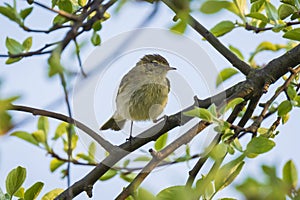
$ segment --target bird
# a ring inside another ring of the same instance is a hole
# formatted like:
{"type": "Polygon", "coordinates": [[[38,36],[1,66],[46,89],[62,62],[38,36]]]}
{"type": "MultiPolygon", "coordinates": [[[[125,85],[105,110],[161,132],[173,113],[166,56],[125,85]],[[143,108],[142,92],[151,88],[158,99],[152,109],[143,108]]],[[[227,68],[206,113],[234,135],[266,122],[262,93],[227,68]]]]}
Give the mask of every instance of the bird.
{"type": "Polygon", "coordinates": [[[121,80],[115,101],[116,105],[116,110],[111,118],[99,128],[102,130],[106,130],[111,129],[115,131],[121,130],[127,120],[131,120],[130,135],[129,139],[132,139],[132,131],[133,121],[144,121],[151,120],[155,122],[158,116],[163,112],[168,100],[168,94],[170,91],[170,82],[166,76],[169,70],[176,70],[176,67],[171,67],[166,59],[162,56],[158,54],[146,54],[136,64],[121,80]]]}

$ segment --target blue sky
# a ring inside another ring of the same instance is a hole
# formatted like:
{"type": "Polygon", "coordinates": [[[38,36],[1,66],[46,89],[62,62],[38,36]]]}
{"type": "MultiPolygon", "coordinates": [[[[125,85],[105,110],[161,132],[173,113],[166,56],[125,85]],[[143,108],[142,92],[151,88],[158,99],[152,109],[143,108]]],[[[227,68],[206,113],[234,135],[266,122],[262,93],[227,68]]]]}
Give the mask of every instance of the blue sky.
{"type": "MultiPolygon", "coordinates": [[[[21,97],[16,103],[40,108],[44,108],[56,99],[63,95],[58,77],[48,79],[47,74],[47,56],[38,56],[24,59],[20,62],[9,66],[5,66],[5,59],[0,59],[0,77],[3,83],[0,89],[2,96],[21,95],[21,97]]],[[[60,179],[60,174],[57,172],[53,174],[49,171],[50,156],[45,155],[45,152],[33,146],[14,137],[5,136],[0,138],[0,188],[5,189],[4,178],[11,169],[20,165],[27,168],[27,178],[24,187],[28,187],[36,181],[41,181],[45,183],[42,194],[54,188],[66,186],[66,181],[60,179]]],[[[241,181],[243,177],[248,176],[261,177],[260,164],[277,165],[281,169],[285,162],[292,158],[299,170],[300,164],[300,157],[297,153],[300,137],[297,131],[299,110],[294,110],[287,124],[278,128],[282,132],[275,138],[276,146],[271,152],[260,156],[255,159],[249,160],[242,172],[242,176],[237,181],[241,181]]],[[[125,32],[134,30],[152,9],[151,5],[142,3],[134,4],[129,2],[119,14],[115,14],[110,10],[112,18],[103,24],[103,28],[100,33],[103,43],[125,32]]],[[[21,30],[14,24],[1,16],[0,24],[6,28],[0,28],[0,54],[6,53],[5,42],[6,36],[22,41],[29,36],[33,36],[33,49],[38,49],[46,42],[51,42],[63,37],[65,31],[59,31],[49,35],[44,34],[28,33],[21,30]]],[[[260,42],[265,40],[278,43],[285,42],[279,35],[269,32],[258,35],[238,29],[219,39],[226,45],[230,44],[241,49],[244,54],[248,56],[260,42]]],[[[171,167],[159,169],[149,176],[142,186],[155,193],[168,186],[185,183],[187,176],[187,172],[177,173],[188,167],[185,163],[171,167]]],[[[188,28],[185,36],[196,43],[205,51],[212,61],[216,70],[220,70],[231,65],[194,31],[188,28]]],[[[117,178],[108,181],[96,183],[94,191],[95,200],[99,194],[105,199],[111,199],[116,196],[127,183],[117,178]]],[[[28,26],[35,28],[47,28],[51,22],[52,13],[37,8],[28,19],[28,26]]],[[[173,13],[162,4],[158,14],[147,26],[153,28],[167,28],[172,26],[173,13]]],[[[221,20],[230,19],[231,15],[224,12],[218,15],[207,16],[200,14],[195,15],[203,25],[209,28],[221,20]]],[[[25,130],[29,132],[36,130],[37,117],[28,114],[16,113],[15,122],[25,118],[29,120],[23,127],[17,127],[16,130],[25,130]]],[[[72,47],[69,47],[63,57],[63,64],[75,70],[79,69],[77,61],[72,53],[72,47]]],[[[92,168],[86,167],[72,166],[72,180],[76,181],[92,168]]],[[[265,53],[259,56],[259,62],[265,63],[284,52],[277,53],[265,53]]],[[[97,125],[103,123],[111,113],[111,109],[96,116],[97,125]]],[[[228,197],[240,197],[238,193],[229,188],[221,192],[219,196],[228,197]]],[[[87,45],[82,52],[82,59],[86,60],[94,51],[94,47],[87,45]]],[[[62,102],[49,109],[59,112],[66,113],[66,105],[62,102]]],[[[238,75],[223,85],[228,87],[244,78],[238,75]]],[[[115,134],[107,137],[118,143],[127,137],[115,134]]],[[[204,146],[211,136],[199,137],[200,144],[204,146]]],[[[171,103],[165,114],[170,114],[178,108],[171,103]]],[[[54,131],[58,121],[50,120],[51,131],[54,131]]],[[[80,37],[80,41],[88,40],[92,33],[87,33],[86,36],[80,37]]],[[[25,1],[17,1],[20,7],[26,6],[25,1]]],[[[116,81],[112,81],[106,85],[113,85],[117,86],[116,81]]],[[[77,199],[87,199],[84,193],[77,199]]],[[[148,36],[150,41],[156,41],[155,37],[148,36]]],[[[172,61],[177,63],[176,58],[169,55],[172,61]]],[[[128,64],[135,63],[130,57],[128,64]]],[[[277,87],[273,86],[269,89],[274,91],[277,87]]],[[[187,77],[192,77],[192,74],[187,74],[187,77]]],[[[192,160],[188,166],[193,166],[192,160]]],[[[247,137],[241,142],[246,142],[247,137]]],[[[123,74],[128,70],[124,69],[123,74]]],[[[0,2],[10,2],[1,0],[0,2]]],[[[39,1],[45,3],[49,1],[39,1]]],[[[81,148],[84,150],[84,144],[81,148]]],[[[94,107],[98,108],[99,104],[94,107]]]]}

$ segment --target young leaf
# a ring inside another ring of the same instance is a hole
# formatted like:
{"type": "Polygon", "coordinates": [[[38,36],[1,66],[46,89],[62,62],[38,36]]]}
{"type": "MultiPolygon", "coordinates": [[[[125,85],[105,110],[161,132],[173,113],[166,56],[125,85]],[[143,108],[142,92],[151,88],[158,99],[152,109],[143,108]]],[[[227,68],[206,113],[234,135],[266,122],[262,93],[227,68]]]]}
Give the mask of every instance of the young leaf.
{"type": "Polygon", "coordinates": [[[37,126],[38,130],[43,130],[45,134],[47,134],[49,130],[49,122],[47,117],[42,116],[40,117],[39,117],[37,126]]]}
{"type": "Polygon", "coordinates": [[[238,73],[239,72],[235,69],[230,67],[231,68],[226,68],[221,71],[218,75],[216,82],[216,85],[219,86],[220,84],[234,75],[238,73]]]}
{"type": "Polygon", "coordinates": [[[54,135],[53,140],[56,140],[62,136],[62,135],[67,133],[67,131],[68,123],[65,122],[61,122],[63,123],[59,124],[57,128],[56,127],[55,136],[54,135]]]}
{"type": "Polygon", "coordinates": [[[156,140],[154,147],[156,151],[158,151],[162,149],[166,145],[168,137],[168,133],[166,133],[162,135],[156,140]]]}
{"type": "Polygon", "coordinates": [[[20,16],[24,21],[26,17],[28,17],[29,14],[30,16],[31,11],[32,13],[33,7],[29,7],[29,8],[24,9],[20,11],[20,16]]]}
{"type": "Polygon", "coordinates": [[[109,169],[106,173],[104,173],[102,177],[101,176],[99,180],[103,181],[108,180],[112,178],[116,175],[117,175],[118,171],[113,169],[109,169]]]}
{"type": "Polygon", "coordinates": [[[243,160],[244,157],[242,156],[226,164],[220,168],[217,172],[215,180],[215,190],[218,191],[224,188],[230,184],[237,176],[240,172],[245,162],[243,160]]]}
{"type": "Polygon", "coordinates": [[[292,103],[288,100],[284,100],[286,101],[281,102],[279,106],[278,107],[278,116],[282,117],[288,113],[292,110],[292,103]]]}
{"type": "Polygon", "coordinates": [[[203,120],[210,122],[212,122],[212,115],[207,109],[195,107],[194,109],[183,113],[184,115],[193,117],[197,117],[203,120]]]}
{"type": "Polygon", "coordinates": [[[235,47],[231,45],[229,45],[229,49],[242,60],[244,60],[244,57],[240,50],[235,47]]]}
{"type": "Polygon", "coordinates": [[[35,200],[41,191],[44,185],[44,183],[40,182],[38,182],[36,183],[26,190],[24,196],[24,200],[35,200]]]}
{"type": "Polygon", "coordinates": [[[12,54],[19,54],[23,52],[24,50],[23,46],[17,41],[11,38],[7,37],[6,40],[6,46],[8,50],[9,53],[12,54]]]}
{"type": "Polygon", "coordinates": [[[122,173],[120,174],[120,178],[126,181],[127,182],[132,182],[137,175],[137,174],[130,172],[132,173],[122,173]]]}
{"type": "Polygon", "coordinates": [[[224,113],[230,109],[234,109],[235,106],[243,102],[245,100],[242,98],[236,98],[232,100],[227,104],[222,112],[223,113],[224,113]]]}
{"type": "Polygon", "coordinates": [[[64,68],[63,67],[61,64],[61,60],[60,62],[61,56],[61,50],[59,47],[57,48],[53,51],[52,51],[51,55],[48,60],[49,67],[48,76],[51,77],[57,74],[59,74],[63,73],[64,68]]]}
{"type": "Polygon", "coordinates": [[[134,198],[134,200],[156,200],[156,197],[151,193],[145,189],[141,188],[139,188],[137,192],[137,194],[134,198]]]}
{"type": "Polygon", "coordinates": [[[283,20],[294,13],[295,12],[297,11],[295,7],[288,4],[281,4],[278,9],[278,14],[280,19],[283,20]]]}
{"type": "Polygon", "coordinates": [[[250,13],[260,12],[264,5],[265,1],[266,0],[256,0],[258,1],[253,2],[255,1],[251,2],[252,3],[250,11],[252,12],[250,13]]]}
{"type": "Polygon", "coordinates": [[[47,193],[43,196],[41,200],[52,200],[56,198],[54,197],[56,197],[65,190],[61,189],[57,188],[58,189],[55,189],[47,193]]]}
{"type": "Polygon", "coordinates": [[[186,199],[196,199],[193,194],[193,192],[189,187],[183,186],[171,186],[171,187],[164,189],[157,194],[157,200],[168,200],[175,199],[173,200],[186,199]]]}
{"type": "Polygon", "coordinates": [[[78,0],[78,4],[83,7],[84,6],[86,5],[87,0],[78,0]]]}
{"type": "Polygon", "coordinates": [[[283,37],[288,39],[300,41],[300,28],[296,28],[294,29],[293,29],[289,31],[286,32],[283,36],[283,37]]]}
{"type": "Polygon", "coordinates": [[[252,158],[258,155],[258,154],[262,154],[267,152],[271,150],[275,145],[275,142],[265,137],[261,136],[260,136],[252,139],[248,144],[246,148],[246,156],[252,158]]]}
{"type": "Polygon", "coordinates": [[[73,6],[71,0],[60,0],[58,3],[58,5],[59,9],[69,13],[72,13],[73,11],[73,6]]]}
{"type": "Polygon", "coordinates": [[[25,39],[22,44],[23,47],[26,52],[29,51],[32,45],[32,37],[29,37],[25,39]]]}
{"type": "Polygon", "coordinates": [[[274,21],[276,24],[277,22],[278,17],[279,19],[277,10],[274,5],[267,1],[265,3],[265,7],[266,13],[269,19],[274,21]]]}
{"type": "Polygon", "coordinates": [[[91,41],[94,46],[97,46],[101,44],[101,39],[99,34],[97,34],[94,30],[92,37],[91,36],[91,41]]]}
{"type": "Polygon", "coordinates": [[[220,1],[212,0],[210,1],[205,1],[202,5],[200,9],[200,11],[206,14],[211,14],[219,12],[222,9],[226,9],[235,14],[238,15],[239,11],[235,4],[231,2],[227,1],[220,1]]]}
{"type": "Polygon", "coordinates": [[[58,158],[53,158],[50,163],[50,171],[53,172],[65,163],[66,162],[56,159],[58,158]]]}
{"type": "Polygon", "coordinates": [[[225,34],[230,32],[231,31],[235,28],[235,24],[233,22],[229,21],[223,21],[219,23],[213,27],[210,31],[214,36],[219,37],[225,35],[225,34]]]}
{"type": "Polygon", "coordinates": [[[15,58],[8,58],[5,63],[6,64],[11,64],[19,61],[23,58],[22,57],[19,57],[15,58]]]}
{"type": "Polygon", "coordinates": [[[32,135],[36,140],[37,141],[40,143],[43,143],[43,145],[46,141],[46,135],[44,131],[42,130],[38,130],[34,132],[33,131],[32,135]]]}
{"type": "Polygon", "coordinates": [[[34,137],[34,136],[27,132],[21,131],[15,131],[17,132],[13,132],[11,135],[11,136],[15,136],[28,142],[37,146],[38,146],[39,143],[38,142],[34,137]]]}
{"type": "Polygon", "coordinates": [[[283,172],[283,180],[291,189],[295,189],[297,187],[298,177],[297,171],[295,166],[292,160],[290,160],[284,165],[283,172]]]}
{"type": "Polygon", "coordinates": [[[91,142],[90,146],[89,144],[88,154],[92,161],[93,159],[94,161],[96,150],[96,144],[93,142],[91,142]]]}
{"type": "Polygon", "coordinates": [[[255,19],[260,20],[263,22],[267,23],[268,22],[268,18],[263,14],[258,12],[252,12],[248,14],[245,16],[248,17],[255,19]]]}
{"type": "Polygon", "coordinates": [[[184,33],[187,27],[187,23],[181,20],[180,21],[175,24],[175,25],[170,28],[171,31],[175,33],[182,34],[184,33]]]}
{"type": "Polygon", "coordinates": [[[6,190],[9,195],[13,196],[19,189],[22,185],[25,180],[26,176],[26,169],[20,166],[18,166],[18,167],[12,170],[8,175],[6,179],[6,190]]]}

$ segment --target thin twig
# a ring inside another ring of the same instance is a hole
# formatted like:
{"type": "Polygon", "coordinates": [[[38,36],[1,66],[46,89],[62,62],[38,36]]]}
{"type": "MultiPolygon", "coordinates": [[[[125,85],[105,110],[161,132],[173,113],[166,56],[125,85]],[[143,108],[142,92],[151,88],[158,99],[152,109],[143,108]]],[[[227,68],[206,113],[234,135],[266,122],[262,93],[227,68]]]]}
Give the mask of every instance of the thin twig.
{"type": "Polygon", "coordinates": [[[74,15],[69,13],[62,10],[56,10],[45,5],[36,1],[33,1],[34,4],[39,6],[45,9],[58,14],[61,16],[73,21],[78,21],[79,19],[78,17],[74,15]]]}
{"type": "MultiPolygon", "coordinates": [[[[236,68],[241,71],[244,75],[248,75],[253,69],[248,64],[241,60],[233,53],[226,47],[210,32],[203,26],[194,18],[190,15],[188,15],[187,23],[196,31],[201,35],[222,55],[236,68]]],[[[177,14],[178,14],[177,17],[181,17],[178,10],[171,0],[160,0],[163,2],[171,9],[177,14]]]]}

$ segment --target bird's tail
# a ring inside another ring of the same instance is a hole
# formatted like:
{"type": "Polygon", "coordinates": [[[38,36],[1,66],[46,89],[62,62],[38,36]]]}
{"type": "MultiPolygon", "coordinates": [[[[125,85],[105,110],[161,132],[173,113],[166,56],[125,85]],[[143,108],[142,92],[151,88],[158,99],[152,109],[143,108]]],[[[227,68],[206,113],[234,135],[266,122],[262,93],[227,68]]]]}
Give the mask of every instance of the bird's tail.
{"type": "Polygon", "coordinates": [[[100,127],[100,130],[104,130],[111,129],[117,131],[121,130],[123,128],[126,121],[127,120],[124,120],[116,121],[112,116],[104,125],[100,127]]]}

